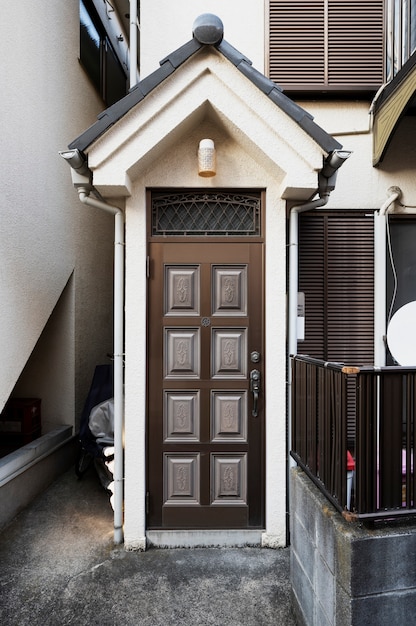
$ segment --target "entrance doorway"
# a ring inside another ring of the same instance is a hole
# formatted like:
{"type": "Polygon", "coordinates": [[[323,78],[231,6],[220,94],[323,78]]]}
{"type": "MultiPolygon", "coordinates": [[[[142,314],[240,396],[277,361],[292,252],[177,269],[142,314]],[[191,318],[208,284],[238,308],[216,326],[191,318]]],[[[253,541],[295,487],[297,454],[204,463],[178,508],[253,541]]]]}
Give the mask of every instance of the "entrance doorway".
{"type": "Polygon", "coordinates": [[[251,236],[246,234],[229,237],[180,235],[160,237],[151,233],[149,239],[148,348],[148,464],[148,529],[237,529],[262,528],[264,524],[264,298],[263,262],[264,244],[259,234],[251,236]]]}

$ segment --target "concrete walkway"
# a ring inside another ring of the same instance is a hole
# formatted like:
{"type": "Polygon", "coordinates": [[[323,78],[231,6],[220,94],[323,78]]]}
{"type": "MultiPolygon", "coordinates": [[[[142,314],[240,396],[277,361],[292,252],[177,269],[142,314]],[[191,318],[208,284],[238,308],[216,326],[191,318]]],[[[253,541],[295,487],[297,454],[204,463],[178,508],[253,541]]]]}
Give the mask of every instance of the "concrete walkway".
{"type": "Polygon", "coordinates": [[[149,550],[144,553],[127,552],[113,544],[112,513],[107,497],[94,471],[90,470],[80,482],[72,471],[65,474],[0,534],[0,625],[5,626],[62,626],[71,624],[77,626],[164,626],[177,625],[184,626],[215,625],[252,626],[268,625],[296,626],[291,608],[289,574],[289,550],[247,549],[195,549],[149,550]]]}

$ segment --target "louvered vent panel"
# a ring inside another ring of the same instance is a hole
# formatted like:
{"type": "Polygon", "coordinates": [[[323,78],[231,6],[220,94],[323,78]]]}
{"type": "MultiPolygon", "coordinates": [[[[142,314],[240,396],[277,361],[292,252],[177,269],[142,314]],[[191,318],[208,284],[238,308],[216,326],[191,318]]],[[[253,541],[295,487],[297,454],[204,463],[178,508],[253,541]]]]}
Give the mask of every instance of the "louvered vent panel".
{"type": "Polygon", "coordinates": [[[328,5],[328,82],[333,85],[356,84],[382,84],[383,80],[383,0],[377,0],[341,0],[329,0],[328,5]]]}
{"type": "Polygon", "coordinates": [[[306,1],[296,0],[292,2],[272,1],[270,3],[270,78],[284,85],[307,83],[321,84],[325,79],[324,69],[325,51],[324,34],[324,0],[314,1],[306,1]]]}
{"type": "Polygon", "coordinates": [[[383,59],[384,0],[312,0],[308,2],[303,0],[270,0],[269,9],[269,77],[289,91],[315,91],[330,90],[348,91],[356,89],[372,91],[378,88],[384,81],[383,59]]]}

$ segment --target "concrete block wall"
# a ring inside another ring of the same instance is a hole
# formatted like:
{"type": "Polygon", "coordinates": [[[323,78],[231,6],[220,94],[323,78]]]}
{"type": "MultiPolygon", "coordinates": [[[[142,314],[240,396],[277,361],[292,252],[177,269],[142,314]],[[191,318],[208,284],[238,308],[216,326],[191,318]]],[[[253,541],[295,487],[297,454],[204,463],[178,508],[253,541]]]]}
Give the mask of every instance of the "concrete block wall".
{"type": "Polygon", "coordinates": [[[291,577],[295,608],[299,623],[308,626],[354,626],[360,624],[386,626],[395,623],[410,623],[414,618],[416,606],[416,525],[385,525],[376,529],[345,521],[299,468],[291,470],[290,484],[291,538],[291,577]]]}

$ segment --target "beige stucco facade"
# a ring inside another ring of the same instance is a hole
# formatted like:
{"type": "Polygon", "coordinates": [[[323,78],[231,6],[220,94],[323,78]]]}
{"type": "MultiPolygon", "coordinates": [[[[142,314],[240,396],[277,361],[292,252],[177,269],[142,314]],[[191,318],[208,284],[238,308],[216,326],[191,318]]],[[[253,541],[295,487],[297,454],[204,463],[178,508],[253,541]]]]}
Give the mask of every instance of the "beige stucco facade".
{"type": "Polygon", "coordinates": [[[2,51],[2,105],[0,114],[3,146],[0,157],[0,209],[1,213],[0,246],[0,343],[2,347],[2,366],[0,370],[0,410],[12,392],[16,396],[41,397],[42,403],[43,431],[48,431],[56,424],[77,424],[96,363],[106,362],[106,354],[112,348],[112,218],[99,211],[82,207],[73,191],[67,167],[58,154],[71,138],[94,121],[103,104],[95,92],[79,62],[79,10],[77,2],[59,3],[49,0],[40,4],[27,1],[5,4],[2,8],[0,47],[2,51]]]}
{"type": "Polygon", "coordinates": [[[415,193],[413,167],[415,152],[412,142],[407,140],[411,137],[414,125],[411,117],[404,117],[391,140],[389,150],[382,163],[377,167],[372,166],[373,141],[371,103],[364,101],[360,102],[340,101],[333,103],[303,101],[299,103],[314,116],[316,122],[320,125],[346,148],[352,150],[352,154],[343,167],[338,178],[336,189],[331,196],[329,206],[340,209],[357,208],[377,209],[385,202],[390,186],[398,186],[402,191],[401,203],[408,205],[414,205],[415,193]]]}

